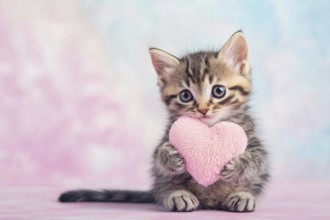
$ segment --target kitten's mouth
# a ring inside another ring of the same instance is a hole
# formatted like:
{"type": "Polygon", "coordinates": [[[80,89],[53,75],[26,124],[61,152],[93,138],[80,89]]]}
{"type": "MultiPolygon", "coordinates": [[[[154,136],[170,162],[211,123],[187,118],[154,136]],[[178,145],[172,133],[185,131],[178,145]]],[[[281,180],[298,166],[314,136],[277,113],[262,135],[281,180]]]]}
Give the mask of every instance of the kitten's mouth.
{"type": "Polygon", "coordinates": [[[213,116],[207,115],[195,115],[190,117],[201,120],[202,119],[210,118],[213,116]]]}
{"type": "Polygon", "coordinates": [[[192,118],[197,119],[211,127],[212,126],[213,126],[215,122],[214,123],[215,115],[187,115],[187,116],[192,118]]]}
{"type": "Polygon", "coordinates": [[[214,115],[190,115],[189,117],[197,119],[205,123],[206,123],[214,118],[214,115]]]}
{"type": "Polygon", "coordinates": [[[198,119],[202,121],[205,120],[209,120],[213,118],[213,116],[202,116],[198,118],[198,119]]]}

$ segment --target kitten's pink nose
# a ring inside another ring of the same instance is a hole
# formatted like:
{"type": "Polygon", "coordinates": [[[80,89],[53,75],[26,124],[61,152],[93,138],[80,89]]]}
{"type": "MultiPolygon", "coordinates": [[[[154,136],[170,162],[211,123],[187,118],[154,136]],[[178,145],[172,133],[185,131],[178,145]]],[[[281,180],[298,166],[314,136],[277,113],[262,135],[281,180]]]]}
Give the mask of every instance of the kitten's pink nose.
{"type": "Polygon", "coordinates": [[[204,115],[208,112],[208,109],[198,109],[197,111],[204,115]]]}

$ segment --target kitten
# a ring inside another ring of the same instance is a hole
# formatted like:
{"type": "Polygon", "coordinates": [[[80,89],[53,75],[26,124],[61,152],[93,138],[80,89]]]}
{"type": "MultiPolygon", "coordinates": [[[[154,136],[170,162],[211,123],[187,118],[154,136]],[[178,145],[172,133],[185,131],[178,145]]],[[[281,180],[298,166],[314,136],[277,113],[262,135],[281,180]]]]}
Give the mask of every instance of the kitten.
{"type": "Polygon", "coordinates": [[[62,194],[59,199],[62,202],[80,202],[84,201],[113,202],[157,203],[173,211],[192,211],[198,209],[216,209],[237,212],[249,212],[254,211],[257,197],[263,190],[269,178],[267,153],[255,132],[255,125],[249,113],[247,104],[251,91],[251,79],[247,45],[244,34],[240,31],[233,34],[220,51],[205,51],[189,54],[180,59],[164,51],[154,48],[150,49],[151,60],[158,75],[158,82],[162,99],[168,110],[170,118],[164,137],[154,152],[154,162],[152,170],[154,182],[151,190],[146,192],[138,191],[103,191],[83,190],[69,191],[62,194]],[[197,118],[210,126],[220,121],[229,121],[237,123],[245,130],[248,138],[248,146],[242,155],[229,161],[221,172],[222,178],[210,186],[204,187],[197,183],[185,169],[185,164],[184,160],[168,141],[168,133],[171,125],[179,116],[186,116],[197,118]]]}

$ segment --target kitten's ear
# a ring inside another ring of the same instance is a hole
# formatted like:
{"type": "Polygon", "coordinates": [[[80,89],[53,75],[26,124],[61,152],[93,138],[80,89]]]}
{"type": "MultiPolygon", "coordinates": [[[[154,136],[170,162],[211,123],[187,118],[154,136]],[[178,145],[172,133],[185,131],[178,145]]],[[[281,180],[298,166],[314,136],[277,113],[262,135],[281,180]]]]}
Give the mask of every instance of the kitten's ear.
{"type": "Polygon", "coordinates": [[[237,70],[242,74],[249,74],[250,72],[250,67],[248,61],[248,48],[247,43],[243,34],[242,31],[238,31],[232,35],[219,52],[218,57],[227,61],[233,68],[237,70]]]}
{"type": "Polygon", "coordinates": [[[149,51],[152,61],[154,67],[158,75],[159,79],[161,79],[166,80],[172,70],[179,65],[179,59],[172,55],[166,52],[156,48],[150,48],[149,51]]]}

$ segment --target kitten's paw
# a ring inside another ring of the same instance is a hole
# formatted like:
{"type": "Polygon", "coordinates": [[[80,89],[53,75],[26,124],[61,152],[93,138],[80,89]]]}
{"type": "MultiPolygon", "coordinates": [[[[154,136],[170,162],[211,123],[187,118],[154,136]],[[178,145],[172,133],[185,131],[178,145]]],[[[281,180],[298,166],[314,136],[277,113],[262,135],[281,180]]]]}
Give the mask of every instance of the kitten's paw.
{"type": "Polygon", "coordinates": [[[199,203],[198,199],[191,193],[185,190],[179,190],[172,192],[164,201],[164,206],[168,209],[172,211],[187,212],[189,212],[198,209],[199,203]]]}
{"type": "Polygon", "coordinates": [[[247,192],[239,192],[229,196],[225,205],[225,209],[232,212],[253,212],[255,208],[255,204],[256,205],[254,196],[247,192]]]}
{"type": "Polygon", "coordinates": [[[184,160],[177,150],[168,142],[166,142],[160,147],[159,152],[160,159],[162,164],[165,168],[171,172],[181,174],[179,173],[183,173],[185,170],[185,165],[184,160]]]}
{"type": "Polygon", "coordinates": [[[233,158],[226,164],[220,174],[221,178],[221,180],[228,182],[235,181],[239,176],[241,172],[240,173],[240,169],[239,158],[233,158]]]}

